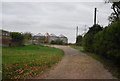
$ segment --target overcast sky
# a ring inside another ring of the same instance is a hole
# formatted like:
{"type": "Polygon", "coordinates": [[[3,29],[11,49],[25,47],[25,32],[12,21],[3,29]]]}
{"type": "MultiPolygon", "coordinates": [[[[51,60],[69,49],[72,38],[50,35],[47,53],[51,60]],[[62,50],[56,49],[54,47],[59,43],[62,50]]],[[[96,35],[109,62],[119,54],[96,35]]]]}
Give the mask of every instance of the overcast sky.
{"type": "Polygon", "coordinates": [[[40,33],[45,34],[46,32],[51,33],[53,33],[57,35],[62,34],[68,37],[69,42],[75,42],[76,30],[77,25],[79,28],[79,34],[80,34],[84,33],[85,27],[85,25],[87,25],[86,29],[87,28],[93,25],[93,18],[94,14],[93,14],[95,6],[96,7],[98,8],[97,15],[97,22],[101,25],[105,26],[108,25],[108,17],[111,13],[112,12],[111,8],[111,4],[106,4],[103,2],[3,2],[2,5],[2,11],[0,14],[2,14],[2,28],[9,31],[26,32],[31,32],[34,34],[40,33]]]}

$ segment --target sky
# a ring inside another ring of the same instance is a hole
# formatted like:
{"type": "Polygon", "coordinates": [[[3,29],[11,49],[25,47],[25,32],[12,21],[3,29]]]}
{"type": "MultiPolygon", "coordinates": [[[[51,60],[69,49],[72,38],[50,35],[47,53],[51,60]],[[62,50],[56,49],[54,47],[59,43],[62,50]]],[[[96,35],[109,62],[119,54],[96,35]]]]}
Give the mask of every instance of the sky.
{"type": "Polygon", "coordinates": [[[75,42],[76,34],[76,28],[78,25],[79,29],[79,34],[81,35],[93,25],[94,12],[94,8],[97,7],[97,23],[101,25],[102,26],[107,26],[108,24],[108,16],[112,13],[111,4],[106,4],[103,2],[16,2],[12,1],[14,2],[2,2],[2,6],[0,6],[1,9],[2,7],[2,11],[0,11],[0,16],[2,13],[2,20],[0,20],[1,21],[2,21],[2,29],[7,30],[13,32],[30,32],[34,34],[40,33],[45,34],[46,32],[56,34],[54,35],[58,35],[62,34],[68,37],[68,41],[69,43],[73,43],[75,42]],[[85,26],[86,24],[86,28],[85,26]]]}

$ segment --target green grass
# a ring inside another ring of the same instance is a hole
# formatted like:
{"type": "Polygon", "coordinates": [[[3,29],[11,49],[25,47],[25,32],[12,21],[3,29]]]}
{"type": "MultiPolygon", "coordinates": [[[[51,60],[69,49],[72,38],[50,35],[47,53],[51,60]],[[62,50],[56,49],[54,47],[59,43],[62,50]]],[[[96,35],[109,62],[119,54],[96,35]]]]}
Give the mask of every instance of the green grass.
{"type": "Polygon", "coordinates": [[[106,59],[106,58],[101,56],[97,54],[86,52],[82,46],[71,46],[71,47],[81,51],[85,53],[93,58],[97,60],[103,64],[105,68],[109,70],[109,72],[111,72],[113,76],[114,76],[120,79],[120,67],[113,62],[112,60],[106,59]]]}
{"type": "Polygon", "coordinates": [[[56,48],[43,46],[39,45],[30,45],[26,46],[12,47],[3,47],[2,50],[2,62],[3,66],[2,67],[3,71],[2,75],[3,73],[3,79],[16,79],[25,78],[29,76],[34,76],[41,72],[42,71],[46,68],[50,67],[51,65],[56,63],[59,62],[62,57],[64,53],[62,50],[56,48]]]}
{"type": "Polygon", "coordinates": [[[84,48],[81,46],[79,46],[71,45],[72,48],[82,51],[84,51],[84,48]]]}

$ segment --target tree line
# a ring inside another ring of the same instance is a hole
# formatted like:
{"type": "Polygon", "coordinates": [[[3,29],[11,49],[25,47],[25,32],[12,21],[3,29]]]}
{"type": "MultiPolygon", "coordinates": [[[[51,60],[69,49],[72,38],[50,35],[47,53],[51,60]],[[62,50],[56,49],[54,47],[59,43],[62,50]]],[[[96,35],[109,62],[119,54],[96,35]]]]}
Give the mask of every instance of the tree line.
{"type": "Polygon", "coordinates": [[[22,33],[16,32],[10,32],[10,37],[12,38],[12,42],[14,42],[15,46],[18,45],[18,46],[23,45],[24,45],[24,42],[32,39],[32,34],[29,32],[22,33]]]}
{"type": "Polygon", "coordinates": [[[82,45],[84,47],[85,51],[91,52],[92,53],[99,54],[99,55],[104,57],[113,61],[117,64],[120,65],[120,19],[118,15],[120,15],[118,10],[120,10],[120,2],[114,2],[112,6],[113,8],[117,8],[116,13],[115,11],[116,16],[114,15],[115,16],[112,20],[111,24],[107,25],[109,26],[104,27],[100,26],[101,25],[96,24],[89,28],[88,32],[82,37],[81,35],[76,38],[77,39],[76,42],[77,45],[82,45]],[[117,5],[116,7],[114,6],[117,5]]]}

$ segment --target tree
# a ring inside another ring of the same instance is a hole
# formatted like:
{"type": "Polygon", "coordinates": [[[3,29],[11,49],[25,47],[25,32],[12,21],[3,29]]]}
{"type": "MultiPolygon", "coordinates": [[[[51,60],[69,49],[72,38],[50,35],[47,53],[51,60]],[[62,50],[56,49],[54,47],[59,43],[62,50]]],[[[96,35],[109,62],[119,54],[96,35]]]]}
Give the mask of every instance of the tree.
{"type": "Polygon", "coordinates": [[[117,21],[120,20],[120,0],[118,0],[118,2],[115,1],[117,0],[106,0],[106,2],[112,3],[112,7],[111,8],[113,9],[114,13],[114,15],[117,17],[113,17],[113,12],[111,15],[112,17],[109,19],[113,18],[114,21],[115,20],[115,21],[118,20],[117,21]],[[115,18],[117,19],[115,19],[114,18],[115,18]]]}
{"type": "Polygon", "coordinates": [[[120,17],[120,1],[118,2],[113,2],[112,7],[113,10],[116,15],[118,21],[120,19],[119,15],[120,17]]]}
{"type": "Polygon", "coordinates": [[[119,38],[120,34],[120,31],[119,33],[120,27],[120,22],[118,21],[116,22],[115,22],[110,25],[106,27],[101,31],[96,34],[94,38],[94,43],[93,47],[94,45],[94,49],[97,55],[98,54],[99,54],[110,59],[112,59],[112,61],[114,61],[118,64],[119,63],[120,65],[120,36],[119,38]]]}
{"type": "Polygon", "coordinates": [[[32,34],[29,32],[24,33],[22,34],[24,38],[24,39],[31,40],[32,38],[32,34]]]}
{"type": "Polygon", "coordinates": [[[24,38],[22,34],[18,32],[10,32],[10,35],[12,39],[12,45],[17,46],[18,46],[23,44],[23,40],[24,38]]]}
{"type": "Polygon", "coordinates": [[[31,41],[30,41],[32,38],[32,34],[30,32],[26,32],[22,34],[24,38],[24,44],[26,45],[31,44],[31,41]]]}
{"type": "Polygon", "coordinates": [[[102,31],[102,27],[100,25],[96,24],[94,25],[90,28],[89,29],[89,30],[85,35],[83,39],[83,45],[86,51],[93,52],[94,50],[93,46],[94,42],[94,38],[95,34],[99,32],[100,31],[102,31]]]}
{"type": "Polygon", "coordinates": [[[76,45],[82,45],[82,36],[80,34],[78,37],[77,35],[76,41],[76,45]]]}
{"type": "Polygon", "coordinates": [[[116,17],[115,13],[110,13],[112,14],[108,17],[108,21],[109,19],[110,24],[117,21],[117,17],[116,17]]]}

